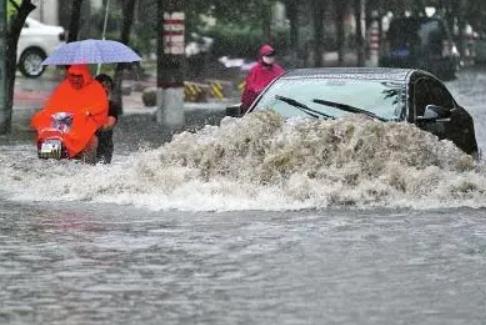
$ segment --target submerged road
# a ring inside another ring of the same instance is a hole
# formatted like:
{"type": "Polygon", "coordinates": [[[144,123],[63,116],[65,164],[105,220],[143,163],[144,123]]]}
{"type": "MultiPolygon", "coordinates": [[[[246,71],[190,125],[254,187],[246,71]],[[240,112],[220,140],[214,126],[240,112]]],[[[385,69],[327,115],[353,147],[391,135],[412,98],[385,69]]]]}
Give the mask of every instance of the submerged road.
{"type": "MultiPolygon", "coordinates": [[[[118,152],[112,167],[72,164],[40,164],[29,141],[0,146],[0,318],[2,324],[330,324],[483,324],[486,317],[486,173],[480,166],[472,170],[457,169],[441,152],[436,153],[441,166],[423,167],[396,162],[391,168],[375,169],[383,161],[382,157],[361,157],[369,176],[356,172],[365,167],[348,164],[325,175],[324,170],[307,179],[283,163],[279,166],[286,177],[283,181],[269,171],[242,160],[240,153],[251,150],[254,159],[271,148],[263,141],[252,140],[251,135],[265,135],[265,128],[243,124],[238,128],[207,129],[198,145],[189,134],[165,149],[152,150],[161,143],[160,132],[148,115],[125,116],[115,135],[118,152]],[[231,139],[248,134],[250,146],[242,148],[231,139]],[[332,202],[352,202],[357,206],[332,206],[332,202]],[[221,156],[233,158],[229,161],[221,160],[221,156]],[[191,166],[194,160],[202,167],[191,166]],[[391,185],[402,185],[398,191],[391,185]],[[145,149],[134,155],[140,146],[145,149]]],[[[474,115],[478,141],[481,148],[486,149],[485,71],[461,72],[458,80],[448,83],[453,96],[474,115]]],[[[298,158],[302,151],[291,143],[282,143],[279,153],[290,152],[282,162],[298,158]]],[[[293,129],[285,129],[286,134],[298,144],[302,134],[293,129]]],[[[299,167],[312,169],[315,165],[298,162],[299,167]]],[[[383,153],[401,154],[391,149],[383,153]]],[[[440,145],[437,141],[424,145],[440,145]]]]}

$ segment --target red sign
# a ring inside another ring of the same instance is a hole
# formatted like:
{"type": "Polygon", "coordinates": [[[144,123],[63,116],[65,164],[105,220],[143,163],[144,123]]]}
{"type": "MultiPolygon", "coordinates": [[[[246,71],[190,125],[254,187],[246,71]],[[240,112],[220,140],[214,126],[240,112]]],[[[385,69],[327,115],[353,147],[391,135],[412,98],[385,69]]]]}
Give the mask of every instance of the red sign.
{"type": "Polygon", "coordinates": [[[164,51],[165,54],[179,55],[183,55],[185,52],[185,41],[184,37],[185,31],[185,14],[182,12],[174,12],[172,13],[164,13],[163,29],[164,51]]]}

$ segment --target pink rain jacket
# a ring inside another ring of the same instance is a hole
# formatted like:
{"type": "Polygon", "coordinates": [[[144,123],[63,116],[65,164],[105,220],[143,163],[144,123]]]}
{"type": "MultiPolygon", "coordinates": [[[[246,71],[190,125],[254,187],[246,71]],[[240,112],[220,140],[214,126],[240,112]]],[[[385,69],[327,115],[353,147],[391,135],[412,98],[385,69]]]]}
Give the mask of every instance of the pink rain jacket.
{"type": "Polygon", "coordinates": [[[275,51],[270,45],[266,44],[261,47],[259,51],[259,59],[257,64],[252,67],[247,77],[246,76],[245,87],[241,99],[242,104],[241,106],[244,113],[247,110],[256,98],[269,83],[284,73],[284,69],[279,65],[275,63],[269,66],[264,64],[262,60],[262,57],[275,51]]]}

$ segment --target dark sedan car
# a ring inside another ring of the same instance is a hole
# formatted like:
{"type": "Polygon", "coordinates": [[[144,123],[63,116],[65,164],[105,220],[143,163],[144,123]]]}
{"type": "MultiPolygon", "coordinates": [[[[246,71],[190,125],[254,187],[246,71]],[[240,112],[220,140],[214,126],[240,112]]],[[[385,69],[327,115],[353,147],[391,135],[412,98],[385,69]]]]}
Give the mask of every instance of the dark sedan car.
{"type": "Polygon", "coordinates": [[[297,116],[310,116],[316,118],[335,118],[352,113],[361,113],[382,121],[406,121],[434,134],[441,139],[449,139],[465,152],[476,156],[478,152],[473,120],[469,113],[456,102],[443,83],[429,73],[423,71],[410,69],[372,68],[324,68],[322,69],[302,69],[290,71],[273,81],[253,103],[248,112],[269,109],[275,110],[286,118],[297,116]]]}

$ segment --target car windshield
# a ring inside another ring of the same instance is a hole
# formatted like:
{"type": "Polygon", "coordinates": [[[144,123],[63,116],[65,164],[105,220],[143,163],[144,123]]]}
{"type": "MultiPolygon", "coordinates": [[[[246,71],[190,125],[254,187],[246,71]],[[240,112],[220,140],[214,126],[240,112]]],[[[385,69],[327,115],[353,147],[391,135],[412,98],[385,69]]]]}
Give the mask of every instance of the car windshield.
{"type": "Polygon", "coordinates": [[[288,101],[278,100],[283,97],[290,98],[316,111],[336,118],[353,113],[348,110],[342,109],[342,107],[354,107],[370,113],[384,120],[399,120],[403,119],[405,100],[404,101],[405,92],[403,84],[395,82],[371,80],[339,79],[309,79],[281,79],[275,82],[262,96],[256,105],[255,110],[273,109],[286,118],[298,116],[309,116],[309,114],[297,109],[288,101]],[[331,105],[325,105],[327,101],[331,105]]]}

